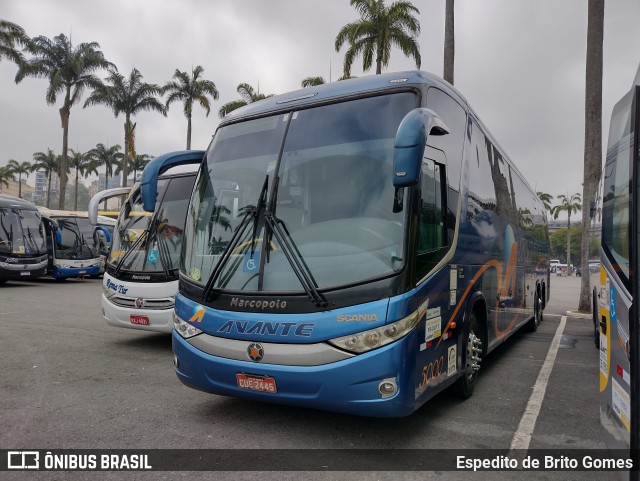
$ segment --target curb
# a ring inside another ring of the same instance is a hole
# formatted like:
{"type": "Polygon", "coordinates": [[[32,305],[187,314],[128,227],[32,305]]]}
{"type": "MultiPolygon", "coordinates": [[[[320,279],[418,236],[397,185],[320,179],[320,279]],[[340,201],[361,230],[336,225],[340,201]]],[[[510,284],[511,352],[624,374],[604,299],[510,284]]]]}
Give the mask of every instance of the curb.
{"type": "Polygon", "coordinates": [[[591,320],[593,318],[592,317],[591,313],[585,313],[577,311],[571,310],[567,311],[566,310],[566,315],[571,317],[583,319],[587,319],[591,320]]]}

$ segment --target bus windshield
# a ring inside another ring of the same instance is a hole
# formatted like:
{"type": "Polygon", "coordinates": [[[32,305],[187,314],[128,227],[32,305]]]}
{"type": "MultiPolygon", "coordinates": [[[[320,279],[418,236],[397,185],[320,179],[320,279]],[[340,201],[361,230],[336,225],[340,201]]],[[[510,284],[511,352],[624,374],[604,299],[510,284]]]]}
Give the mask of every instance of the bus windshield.
{"type": "Polygon", "coordinates": [[[111,265],[128,271],[139,272],[160,272],[177,269],[182,243],[184,221],[188,203],[194,180],[194,175],[178,177],[158,179],[158,202],[155,213],[144,212],[140,189],[136,189],[123,208],[113,235],[112,246],[107,262],[111,265]]]}
{"type": "Polygon", "coordinates": [[[80,260],[93,259],[98,257],[96,249],[92,247],[93,243],[94,230],[87,217],[55,217],[59,227],[60,237],[60,242],[56,241],[55,252],[55,257],[58,259],[80,260]]]}
{"type": "Polygon", "coordinates": [[[325,288],[369,281],[392,274],[403,267],[405,212],[394,212],[394,189],[392,181],[392,165],[395,134],[403,116],[417,105],[415,93],[403,92],[342,102],[228,125],[219,129],[207,153],[207,163],[199,173],[187,218],[182,271],[194,281],[205,284],[216,270],[211,287],[241,291],[302,291],[301,279],[292,266],[297,260],[316,287],[325,288]],[[273,235],[273,225],[280,225],[282,236],[273,235]]]}
{"type": "Polygon", "coordinates": [[[0,253],[5,254],[19,254],[40,255],[46,253],[46,242],[40,216],[37,211],[32,210],[5,208],[0,208],[0,253]]]}

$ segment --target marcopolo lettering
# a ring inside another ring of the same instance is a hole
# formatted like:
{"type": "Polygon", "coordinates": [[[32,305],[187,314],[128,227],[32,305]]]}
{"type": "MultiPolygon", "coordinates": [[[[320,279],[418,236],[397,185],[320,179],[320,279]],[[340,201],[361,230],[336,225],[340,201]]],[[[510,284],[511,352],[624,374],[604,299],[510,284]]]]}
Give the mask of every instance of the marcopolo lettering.
{"type": "Polygon", "coordinates": [[[236,334],[252,334],[274,336],[288,336],[291,334],[298,337],[310,337],[316,324],[310,323],[280,322],[256,321],[251,321],[229,320],[218,329],[217,333],[236,334]]]}
{"type": "Polygon", "coordinates": [[[257,300],[253,299],[249,300],[240,299],[236,297],[233,297],[230,303],[231,307],[238,307],[256,309],[286,309],[287,305],[287,301],[281,301],[280,299],[272,300],[257,300]]]}
{"type": "Polygon", "coordinates": [[[148,275],[135,275],[135,274],[131,276],[133,280],[150,280],[152,276],[148,275]]]}

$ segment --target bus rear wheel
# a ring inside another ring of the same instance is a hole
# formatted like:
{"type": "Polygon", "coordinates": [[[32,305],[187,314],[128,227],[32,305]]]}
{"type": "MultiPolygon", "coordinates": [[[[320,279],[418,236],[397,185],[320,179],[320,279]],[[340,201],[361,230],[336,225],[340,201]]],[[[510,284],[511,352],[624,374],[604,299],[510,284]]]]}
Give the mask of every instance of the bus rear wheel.
{"type": "Polygon", "coordinates": [[[536,295],[534,306],[534,314],[531,320],[529,321],[528,326],[530,332],[535,332],[538,328],[543,319],[543,314],[542,301],[539,295],[536,295]]]}
{"type": "Polygon", "coordinates": [[[469,319],[469,332],[463,346],[463,351],[465,354],[465,369],[462,377],[457,380],[455,385],[455,389],[459,397],[466,399],[472,395],[476,385],[482,354],[482,346],[481,333],[478,321],[476,315],[472,312],[469,319]]]}

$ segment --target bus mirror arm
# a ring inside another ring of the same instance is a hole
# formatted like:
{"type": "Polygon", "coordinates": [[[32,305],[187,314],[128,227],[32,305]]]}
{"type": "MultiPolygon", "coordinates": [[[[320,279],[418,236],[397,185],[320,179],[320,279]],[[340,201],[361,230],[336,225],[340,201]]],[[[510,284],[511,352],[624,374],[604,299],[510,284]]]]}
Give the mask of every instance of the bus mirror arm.
{"type": "Polygon", "coordinates": [[[432,110],[425,108],[416,108],[408,113],[401,122],[397,131],[394,144],[393,173],[393,186],[398,187],[408,187],[418,183],[420,176],[420,170],[428,135],[444,135],[449,132],[449,128],[443,120],[432,110]]]}
{"type": "Polygon", "coordinates": [[[393,209],[393,213],[397,213],[402,212],[403,208],[403,195],[404,189],[401,187],[395,187],[394,198],[393,209]]]}
{"type": "Polygon", "coordinates": [[[95,230],[96,230],[97,233],[99,231],[103,233],[105,237],[105,241],[108,243],[112,242],[111,241],[111,236],[109,230],[102,226],[97,226],[95,230]]]}

